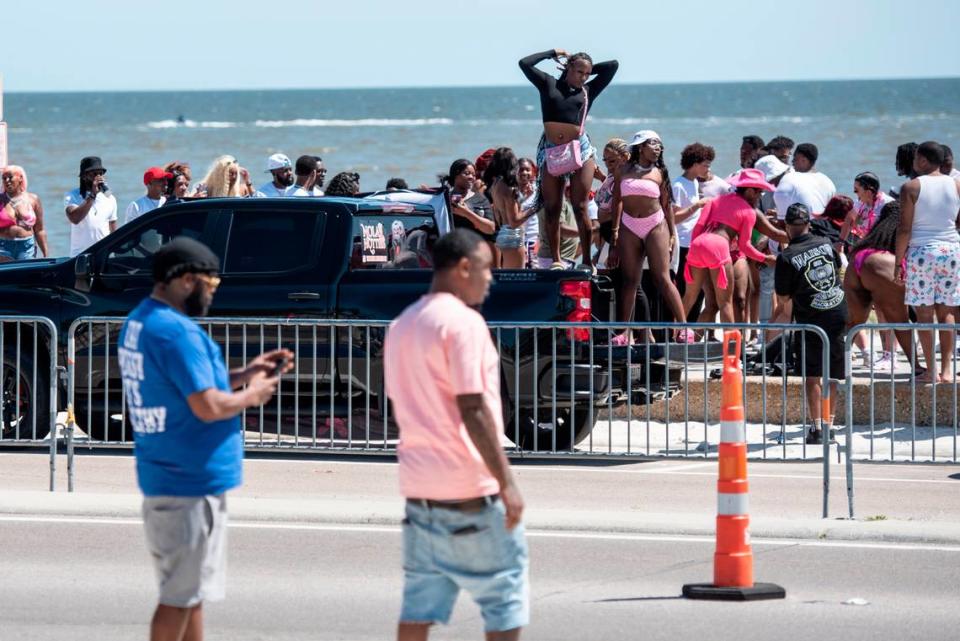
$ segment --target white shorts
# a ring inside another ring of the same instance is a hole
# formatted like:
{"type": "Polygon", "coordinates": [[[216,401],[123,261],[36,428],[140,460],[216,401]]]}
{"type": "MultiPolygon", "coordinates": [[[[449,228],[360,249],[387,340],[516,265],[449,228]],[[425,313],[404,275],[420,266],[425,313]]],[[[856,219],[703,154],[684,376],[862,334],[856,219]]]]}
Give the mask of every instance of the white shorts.
{"type": "Polygon", "coordinates": [[[906,257],[905,304],[912,306],[931,306],[937,304],[949,306],[960,306],[960,244],[949,242],[933,242],[922,246],[909,248],[906,257]]]}

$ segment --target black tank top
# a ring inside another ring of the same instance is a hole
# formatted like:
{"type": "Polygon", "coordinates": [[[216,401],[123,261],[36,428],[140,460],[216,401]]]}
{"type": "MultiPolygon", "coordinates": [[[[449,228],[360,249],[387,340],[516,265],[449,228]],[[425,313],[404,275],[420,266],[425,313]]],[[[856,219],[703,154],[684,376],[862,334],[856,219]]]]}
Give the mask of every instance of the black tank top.
{"type": "MultiPolygon", "coordinates": [[[[558,122],[579,125],[583,116],[584,93],[581,89],[572,87],[563,80],[554,77],[536,68],[538,62],[555,57],[555,51],[551,50],[526,56],[518,62],[524,74],[539,91],[543,122],[558,122]]],[[[597,96],[609,85],[619,66],[617,60],[611,60],[594,64],[591,72],[597,76],[584,85],[589,99],[588,110],[592,107],[597,96]]]]}

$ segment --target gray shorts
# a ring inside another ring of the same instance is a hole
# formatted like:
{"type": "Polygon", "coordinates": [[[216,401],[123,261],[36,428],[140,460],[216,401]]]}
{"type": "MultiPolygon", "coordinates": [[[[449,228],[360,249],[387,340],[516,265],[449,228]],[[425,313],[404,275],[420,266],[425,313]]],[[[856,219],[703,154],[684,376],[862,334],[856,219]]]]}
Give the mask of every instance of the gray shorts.
{"type": "Polygon", "coordinates": [[[153,559],[159,585],[159,604],[183,608],[196,606],[206,601],[220,601],[225,596],[227,510],[225,494],[196,497],[180,497],[166,496],[144,497],[142,511],[148,549],[153,559]]]}

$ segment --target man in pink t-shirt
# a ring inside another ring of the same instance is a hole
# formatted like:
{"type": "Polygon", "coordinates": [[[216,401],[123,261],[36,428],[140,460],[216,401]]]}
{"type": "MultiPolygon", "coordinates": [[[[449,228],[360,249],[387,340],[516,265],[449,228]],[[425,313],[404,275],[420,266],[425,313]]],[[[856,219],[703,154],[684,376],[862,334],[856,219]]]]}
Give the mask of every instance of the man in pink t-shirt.
{"type": "Polygon", "coordinates": [[[389,327],[384,350],[386,391],[400,431],[398,452],[401,493],[407,498],[403,527],[405,584],[398,634],[400,640],[427,639],[430,624],[448,621],[460,588],[467,590],[481,608],[488,639],[518,640],[521,628],[529,622],[528,555],[522,524],[523,502],[502,449],[503,429],[498,355],[483,317],[473,309],[486,299],[491,280],[492,254],[479,235],[461,228],[443,237],[433,246],[434,276],[430,292],[405,310],[389,327]]]}

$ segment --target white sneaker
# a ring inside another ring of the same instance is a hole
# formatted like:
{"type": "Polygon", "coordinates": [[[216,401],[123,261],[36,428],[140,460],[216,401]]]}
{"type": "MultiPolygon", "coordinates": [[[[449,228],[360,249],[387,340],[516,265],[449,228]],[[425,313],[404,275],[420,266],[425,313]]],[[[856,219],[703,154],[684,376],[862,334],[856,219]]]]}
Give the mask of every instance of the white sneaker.
{"type": "Polygon", "coordinates": [[[862,351],[861,354],[861,367],[870,369],[874,362],[872,352],[862,351]]]}
{"type": "Polygon", "coordinates": [[[892,370],[894,367],[894,363],[891,352],[884,351],[879,357],[873,361],[874,366],[878,369],[884,368],[892,370]]]}

